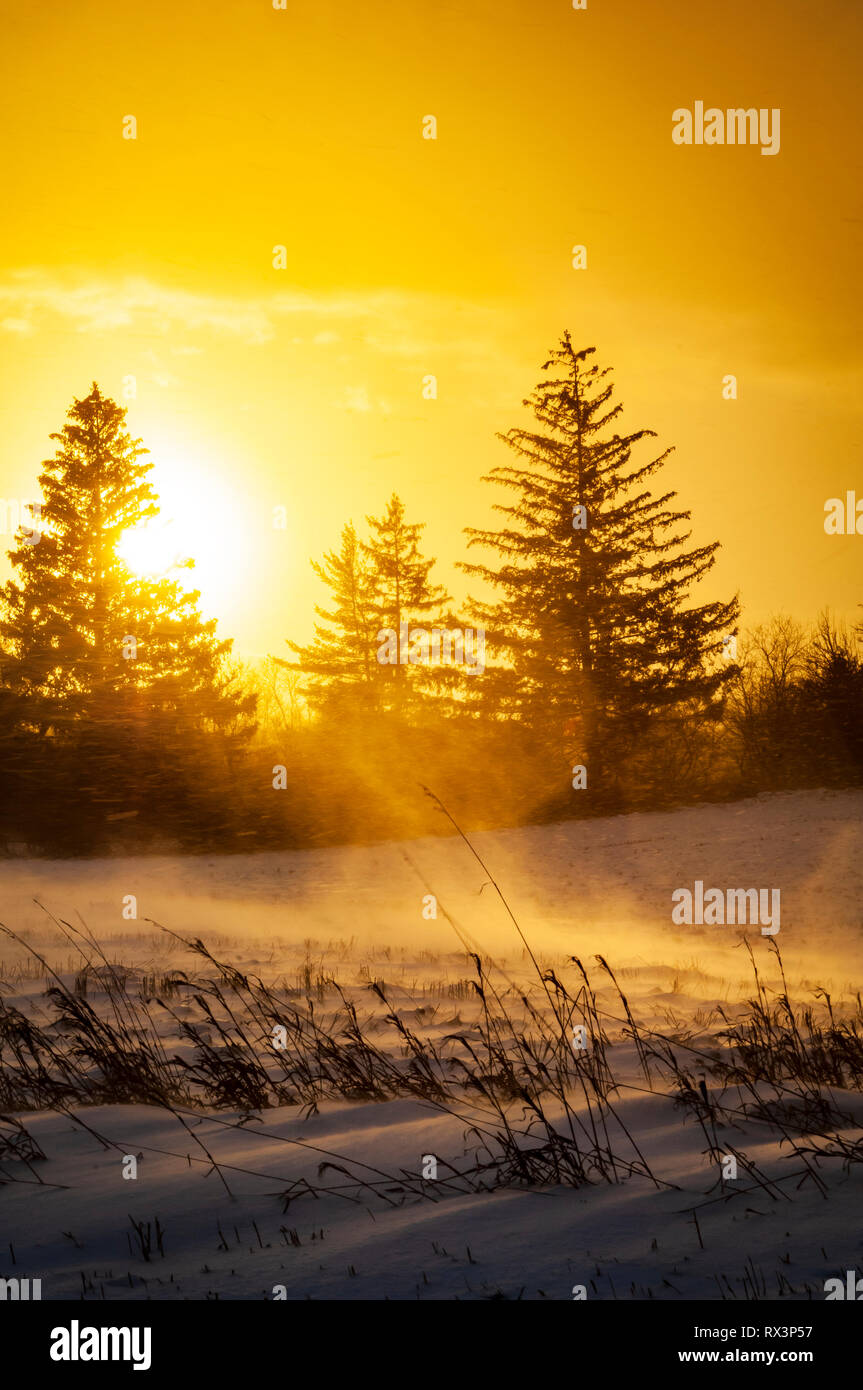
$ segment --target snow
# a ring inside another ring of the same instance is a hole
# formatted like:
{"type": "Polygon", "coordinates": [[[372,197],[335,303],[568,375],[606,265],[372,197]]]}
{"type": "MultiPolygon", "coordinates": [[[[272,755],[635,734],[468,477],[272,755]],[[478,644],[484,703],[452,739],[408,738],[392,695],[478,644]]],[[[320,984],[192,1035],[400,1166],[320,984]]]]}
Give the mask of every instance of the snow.
{"type": "MultiPolygon", "coordinates": [[[[488,875],[458,837],[262,855],[51,861],[6,860],[0,866],[1,918],[70,982],[81,958],[49,914],[92,932],[110,958],[139,971],[204,970],[204,964],[154,924],[205,945],[237,968],[294,986],[304,963],[345,983],[365,1017],[386,1012],[366,986],[380,978],[400,1015],[420,1037],[472,1029],[477,1003],[446,991],[473,973],[453,926],[520,986],[531,981],[532,965],[489,876],[495,878],[540,964],[572,983],[572,955],[584,961],[608,1018],[617,1118],[635,1138],[660,1186],[643,1176],[585,1186],[464,1192],[419,1178],[425,1154],[468,1167],[470,1100],[454,1115],[420,1099],[322,1103],[316,1115],[291,1107],[265,1109],[252,1117],[117,1104],[19,1115],[48,1158],[35,1166],[43,1186],[20,1163],[0,1161],[0,1277],[42,1278],[42,1299],[265,1299],[282,1285],[289,1299],[572,1298],[573,1285],[586,1285],[588,1298],[745,1298],[747,1260],[764,1279],[768,1299],[787,1281],[785,1297],[823,1298],[824,1281],[862,1264],[857,1214],[863,1191],[861,1166],[821,1161],[826,1198],[810,1180],[799,1185],[800,1164],[776,1131],[752,1119],[717,1124],[717,1136],[780,1182],[769,1192],[743,1177],[724,1201],[701,1126],[658,1081],[648,1089],[632,1041],[623,1036],[622,1003],[593,956],[608,960],[641,1027],[706,1040],[718,1028],[717,1004],[734,1014],[754,991],[744,934],[769,985],[780,985],[774,953],[757,927],[674,926],[671,893],[694,884],[781,890],[780,947],[792,1000],[810,1004],[815,986],[829,991],[835,1009],[852,1006],[862,975],[863,791],[807,791],[761,797],[747,801],[471,835],[488,875]],[[164,1254],[142,1259],[129,1216],[164,1230],[164,1254]],[[321,1191],[282,1200],[287,1188],[303,1179],[321,1191]],[[136,1180],[122,1178],[124,1155],[141,1155],[136,1180]],[[357,1180],[374,1180],[362,1163],[394,1179],[371,1190],[357,1180]],[[423,918],[427,893],[438,898],[438,919],[423,918]],[[137,920],[123,919],[123,901],[137,898],[137,920]],[[410,1191],[395,1192],[402,1173],[414,1175],[410,1191]],[[351,1172],[318,1169],[326,1160],[351,1172]]],[[[0,940],[0,990],[6,1004],[43,1017],[45,979],[35,979],[20,945],[0,940]]],[[[842,1093],[846,1138],[861,1138],[863,1097],[842,1093]]],[[[368,1035],[397,1052],[392,1029],[380,1018],[368,1035]]],[[[329,997],[314,1006],[322,1015],[336,1005],[329,997]]]]}

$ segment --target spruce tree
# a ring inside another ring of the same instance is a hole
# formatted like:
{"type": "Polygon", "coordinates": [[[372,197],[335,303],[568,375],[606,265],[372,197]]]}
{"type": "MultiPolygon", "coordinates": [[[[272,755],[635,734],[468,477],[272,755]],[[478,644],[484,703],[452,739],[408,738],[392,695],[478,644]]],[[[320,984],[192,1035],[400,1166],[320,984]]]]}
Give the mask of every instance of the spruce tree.
{"type": "Polygon", "coordinates": [[[311,562],[315,573],[332,592],[332,603],[314,608],[324,624],[315,624],[315,641],[307,646],[287,641],[298,660],[285,664],[306,676],[308,701],[314,708],[342,714],[346,709],[405,712],[410,698],[433,684],[437,674],[426,667],[400,660],[390,661],[388,656],[409,657],[409,644],[402,641],[401,625],[418,626],[437,616],[448,596],[443,588],[431,582],[430,573],[435,561],[424,557],[418,548],[423,525],[407,523],[402,502],[394,493],[382,518],[366,517],[371,533],[368,541],[359,540],[352,524],[344,526],[339,552],[326,552],[322,564],[311,562]]]}
{"type": "MultiPolygon", "coordinates": [[[[425,523],[412,524],[405,521],[405,508],[400,498],[393,493],[382,518],[365,517],[371,531],[369,542],[361,543],[371,576],[371,611],[375,617],[381,648],[384,643],[382,632],[393,633],[401,656],[405,647],[402,637],[402,625],[423,627],[441,620],[442,607],[450,598],[445,588],[432,582],[429,576],[436,560],[424,558],[418,546],[425,523]]],[[[428,685],[431,672],[425,667],[401,661],[381,664],[392,702],[400,707],[404,704],[409,681],[416,687],[428,685]]]]}
{"type": "Polygon", "coordinates": [[[500,436],[521,462],[493,469],[486,479],[515,492],[515,504],[495,506],[509,521],[503,530],[467,529],[470,546],[490,547],[501,556],[500,564],[464,564],[460,567],[502,591],[499,600],[473,606],[486,627],[486,643],[502,660],[472,689],[495,715],[515,719],[538,731],[567,757],[588,767],[588,785],[599,791],[613,780],[612,766],[645,735],[651,723],[675,711],[718,712],[719,696],[733,669],[721,660],[723,633],[735,625],[739,610],[737,599],[687,608],[688,591],[714,565],[718,542],[686,551],[688,512],[673,508],[674,492],[653,496],[645,482],[662,468],[671,450],[637,466],[631,459],[635,447],[655,434],[648,429],[621,435],[615,426],[623,407],[613,404],[609,373],[590,362],[596,349],[575,350],[567,332],[542,369],[547,374],[524,404],[534,413],[536,427],[511,429],[500,436]]]}
{"type": "Polygon", "coordinates": [[[315,612],[324,622],[315,624],[315,641],[305,647],[290,640],[286,643],[298,658],[295,662],[277,662],[302,674],[307,680],[307,694],[310,704],[318,711],[335,700],[340,703],[343,697],[367,707],[373,700],[379,677],[376,659],[376,616],[372,608],[371,580],[353,524],[343,526],[340,550],[326,552],[322,563],[310,562],[315,574],[331,590],[332,599],[327,607],[315,605],[315,612]]]}
{"type": "MultiPolygon", "coordinates": [[[[109,815],[140,814],[154,796],[181,798],[179,763],[201,737],[218,729],[228,754],[247,737],[255,697],[239,693],[225,663],[232,642],[216,639],[216,621],[203,622],[197,608],[198,594],[167,578],[151,581],[132,574],[116,551],[123,533],[158,513],[157,499],[146,477],[152,465],[141,459],[149,452],[125,430],[125,411],[93,385],[89,396],[74,401],[62,430],[50,436],[58,444],[53,458],[45,461],[39,479],[43,494],[38,531],[20,530],[10,558],[18,574],[0,590],[0,633],[4,641],[3,685],[16,698],[26,724],[60,751],[69,748],[80,788],[109,815]]],[[[191,800],[198,800],[194,767],[185,778],[191,800]]]]}

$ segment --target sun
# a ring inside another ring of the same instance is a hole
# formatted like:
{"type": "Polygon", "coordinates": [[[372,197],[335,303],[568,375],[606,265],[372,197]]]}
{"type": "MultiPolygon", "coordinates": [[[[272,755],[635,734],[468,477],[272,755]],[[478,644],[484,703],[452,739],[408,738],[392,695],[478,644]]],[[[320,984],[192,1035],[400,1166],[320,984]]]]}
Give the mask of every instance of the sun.
{"type": "Polygon", "coordinates": [[[124,532],[117,547],[117,554],[131,572],[142,578],[155,579],[169,576],[189,556],[183,556],[179,547],[177,529],[173,522],[155,518],[141,526],[124,532]]]}
{"type": "Polygon", "coordinates": [[[130,571],[141,579],[177,579],[185,589],[200,590],[202,608],[212,616],[223,617],[248,573],[253,537],[242,498],[210,461],[159,450],[149,479],[158,499],[159,515],[125,532],[117,544],[117,554],[130,571]]]}

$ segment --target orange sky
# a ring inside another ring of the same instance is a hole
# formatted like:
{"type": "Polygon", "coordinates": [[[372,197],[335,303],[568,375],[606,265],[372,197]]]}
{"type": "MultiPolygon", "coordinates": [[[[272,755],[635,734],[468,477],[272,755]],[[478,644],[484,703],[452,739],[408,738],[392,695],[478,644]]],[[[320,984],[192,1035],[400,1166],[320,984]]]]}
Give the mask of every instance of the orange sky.
{"type": "Polygon", "coordinates": [[[36,6],[5,6],[0,104],[5,194],[0,230],[0,496],[27,499],[73,395],[86,395],[91,379],[122,401],[124,377],[137,378],[129,425],[151,449],[170,521],[198,559],[203,602],[244,657],[283,651],[283,638],[308,636],[319,588],[307,561],[336,544],[343,521],[378,512],[397,489],[457,598],[468,590],[451,565],[465,554],[461,527],[487,523],[496,494],[479,476],[510,456],[493,434],[517,422],[545,355],[564,328],[614,369],[627,428],[651,427],[676,449],[665,478],[693,513],[695,541],[722,540],[721,558],[699,597],[741,595],[748,622],[781,608],[809,620],[825,605],[850,618],[863,598],[863,537],[825,537],[824,500],[863,486],[857,439],[861,235],[859,67],[863,9],[843,0],[648,5],[641,0],[592,0],[579,12],[562,0],[297,4],[275,11],[270,0],[148,0],[147,5],[49,0],[36,6]],[[672,110],[694,104],[781,109],[781,152],[767,159],[754,147],[680,147],[671,142],[672,110]],[[722,401],[722,376],[738,376],[739,400],[722,401]],[[588,269],[571,269],[572,244],[587,245],[588,269]],[[421,139],[424,115],[438,117],[438,140],[421,139]],[[425,375],[437,375],[439,400],[422,400],[425,375]],[[123,116],[137,117],[137,140],[122,139],[123,116]],[[287,269],[272,269],[273,245],[287,247],[287,269]],[[276,505],[288,508],[287,530],[272,529],[276,505]]]}

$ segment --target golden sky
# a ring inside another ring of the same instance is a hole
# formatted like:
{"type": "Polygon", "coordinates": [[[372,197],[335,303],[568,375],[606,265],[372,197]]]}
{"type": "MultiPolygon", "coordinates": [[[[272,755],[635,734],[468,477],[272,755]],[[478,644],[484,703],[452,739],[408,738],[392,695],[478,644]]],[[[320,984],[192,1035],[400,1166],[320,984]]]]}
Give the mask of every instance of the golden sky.
{"type": "Polygon", "coordinates": [[[808,620],[825,606],[850,619],[863,599],[863,537],[824,535],[824,501],[863,488],[858,436],[861,229],[859,71],[863,10],[856,0],[733,0],[718,7],[642,0],[592,0],[579,12],[567,0],[319,1],[273,9],[271,0],[82,0],[22,5],[5,0],[0,117],[5,190],[0,231],[0,496],[30,500],[49,436],[93,379],[122,403],[125,378],[136,378],[129,426],[151,449],[166,519],[197,558],[204,607],[244,657],[284,651],[284,637],[306,638],[321,591],[308,564],[397,489],[457,599],[470,587],[451,567],[464,553],[463,526],[487,524],[497,494],[479,476],[510,456],[494,433],[522,421],[521,402],[563,328],[613,368],[627,428],[652,427],[675,452],[664,477],[693,512],[694,541],[721,540],[724,550],[698,597],[741,595],[746,622],[782,608],[808,620]],[[764,158],[757,147],[682,147],[671,142],[672,111],[694,105],[781,109],[781,152],[764,158]],[[724,375],[737,375],[739,400],[722,400],[724,375]],[[572,245],[587,246],[587,270],[572,269],[572,245]],[[425,375],[438,377],[438,400],[422,399],[425,375]],[[438,140],[422,139],[423,116],[437,118],[438,140]],[[272,528],[273,507],[287,507],[287,529],[272,528]],[[287,268],[273,269],[273,246],[286,246],[287,268]],[[123,139],[125,116],[136,116],[137,139],[123,139]]]}

